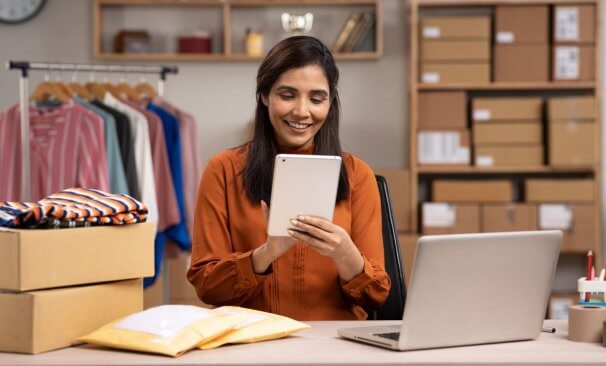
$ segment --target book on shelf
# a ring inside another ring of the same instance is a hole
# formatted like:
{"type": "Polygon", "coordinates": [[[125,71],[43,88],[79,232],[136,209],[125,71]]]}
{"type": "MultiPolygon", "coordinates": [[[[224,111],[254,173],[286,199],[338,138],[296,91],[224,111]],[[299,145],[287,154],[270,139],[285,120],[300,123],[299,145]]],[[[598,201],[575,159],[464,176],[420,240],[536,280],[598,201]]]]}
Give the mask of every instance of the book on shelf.
{"type": "Polygon", "coordinates": [[[374,22],[374,18],[373,13],[369,12],[365,12],[357,23],[346,42],[341,52],[352,52],[360,48],[360,46],[371,28],[374,22]]]}
{"type": "Polygon", "coordinates": [[[340,32],[337,38],[332,47],[332,52],[342,52],[345,45],[356,25],[360,20],[362,15],[358,12],[352,12],[352,13],[347,20],[340,32]]]}

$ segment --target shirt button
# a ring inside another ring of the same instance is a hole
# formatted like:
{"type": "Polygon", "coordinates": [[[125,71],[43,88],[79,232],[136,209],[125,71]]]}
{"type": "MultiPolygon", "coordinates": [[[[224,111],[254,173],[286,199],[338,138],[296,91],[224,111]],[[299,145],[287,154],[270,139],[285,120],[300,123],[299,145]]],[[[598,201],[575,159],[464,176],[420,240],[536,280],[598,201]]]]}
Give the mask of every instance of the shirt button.
{"type": "Polygon", "coordinates": [[[249,280],[245,280],[244,282],[245,286],[249,286],[250,285],[250,281],[249,280]]]}

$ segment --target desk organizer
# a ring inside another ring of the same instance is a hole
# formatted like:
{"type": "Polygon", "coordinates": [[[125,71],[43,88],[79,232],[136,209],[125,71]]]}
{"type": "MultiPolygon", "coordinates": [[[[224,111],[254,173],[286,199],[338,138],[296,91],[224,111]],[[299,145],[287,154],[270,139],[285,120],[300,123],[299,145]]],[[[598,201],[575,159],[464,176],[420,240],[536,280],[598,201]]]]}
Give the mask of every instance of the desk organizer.
{"type": "Polygon", "coordinates": [[[585,305],[606,306],[606,281],[592,280],[587,280],[586,277],[581,277],[578,281],[577,285],[577,289],[579,293],[579,305],[585,305]],[[596,293],[600,293],[600,301],[585,301],[585,292],[596,293]]]}

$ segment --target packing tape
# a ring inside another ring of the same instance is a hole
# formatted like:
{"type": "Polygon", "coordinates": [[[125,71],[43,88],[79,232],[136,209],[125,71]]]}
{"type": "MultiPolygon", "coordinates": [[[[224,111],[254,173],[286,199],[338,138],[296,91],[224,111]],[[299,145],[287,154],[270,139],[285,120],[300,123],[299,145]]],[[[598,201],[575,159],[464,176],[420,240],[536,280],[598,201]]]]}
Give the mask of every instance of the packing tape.
{"type": "Polygon", "coordinates": [[[569,340],[579,342],[602,343],[603,324],[606,319],[606,307],[599,306],[577,305],[572,305],[569,310],[569,332],[568,336],[569,340]]]}

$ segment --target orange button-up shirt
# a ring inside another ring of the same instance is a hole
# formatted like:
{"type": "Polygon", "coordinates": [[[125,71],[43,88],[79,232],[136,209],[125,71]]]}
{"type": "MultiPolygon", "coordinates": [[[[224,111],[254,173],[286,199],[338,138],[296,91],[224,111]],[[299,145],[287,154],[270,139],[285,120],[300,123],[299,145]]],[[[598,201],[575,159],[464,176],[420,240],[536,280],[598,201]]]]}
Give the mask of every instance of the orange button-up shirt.
{"type": "MultiPolygon", "coordinates": [[[[349,174],[350,194],[349,199],[338,202],[335,208],[333,222],[346,230],[364,258],[363,272],[348,283],[340,278],[334,261],[301,243],[297,243],[274,262],[266,273],[258,274],[253,271],[251,253],[268,239],[266,220],[260,204],[253,204],[245,192],[241,173],[245,167],[248,146],[241,147],[225,151],[212,158],[206,167],[199,186],[195,215],[191,265],[188,274],[188,279],[194,286],[199,297],[204,303],[214,305],[236,305],[279,314],[300,320],[349,320],[367,318],[361,307],[377,308],[381,306],[389,294],[390,281],[384,267],[380,197],[374,174],[367,164],[350,154],[343,153],[343,162],[349,174]]],[[[286,152],[291,153],[312,153],[312,148],[286,152]]]]}

